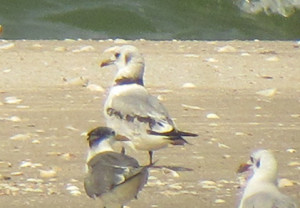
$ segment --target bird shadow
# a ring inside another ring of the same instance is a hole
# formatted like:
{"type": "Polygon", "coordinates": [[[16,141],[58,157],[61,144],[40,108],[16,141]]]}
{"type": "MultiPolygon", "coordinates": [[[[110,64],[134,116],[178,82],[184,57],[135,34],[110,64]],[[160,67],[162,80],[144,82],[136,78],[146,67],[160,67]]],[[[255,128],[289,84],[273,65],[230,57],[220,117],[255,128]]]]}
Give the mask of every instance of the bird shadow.
{"type": "Polygon", "coordinates": [[[193,171],[193,169],[179,166],[170,166],[158,165],[154,165],[150,167],[153,168],[158,169],[162,169],[164,168],[179,172],[189,171],[193,171]]]}

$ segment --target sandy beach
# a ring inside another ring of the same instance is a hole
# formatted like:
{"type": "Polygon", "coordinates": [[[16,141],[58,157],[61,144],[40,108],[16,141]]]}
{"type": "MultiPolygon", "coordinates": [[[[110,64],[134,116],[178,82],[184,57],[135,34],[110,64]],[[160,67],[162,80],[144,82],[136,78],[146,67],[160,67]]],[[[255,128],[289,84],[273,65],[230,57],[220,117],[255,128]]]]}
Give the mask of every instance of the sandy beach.
{"type": "MultiPolygon", "coordinates": [[[[97,126],[104,125],[103,108],[104,101],[117,69],[113,66],[99,68],[102,52],[110,46],[128,44],[134,45],[143,53],[146,65],[145,78],[145,85],[152,94],[159,97],[180,129],[200,134],[198,138],[187,138],[191,145],[169,147],[155,152],[154,157],[158,165],[178,166],[183,168],[177,171],[166,169],[151,169],[148,184],[140,193],[138,199],[130,202],[128,207],[157,207],[164,208],[179,207],[224,208],[237,207],[242,189],[241,183],[246,175],[238,175],[236,171],[240,164],[247,161],[251,152],[256,149],[264,148],[273,150],[279,165],[280,191],[299,201],[300,196],[300,42],[252,41],[207,42],[203,41],[140,41],[111,40],[103,41],[81,40],[47,41],[2,41],[0,43],[0,146],[0,207],[12,208],[21,207],[37,208],[42,207],[102,207],[99,201],[88,198],[83,189],[83,181],[87,147],[86,132],[97,126]]],[[[128,150],[128,154],[139,160],[140,164],[147,164],[147,153],[128,150]]]]}

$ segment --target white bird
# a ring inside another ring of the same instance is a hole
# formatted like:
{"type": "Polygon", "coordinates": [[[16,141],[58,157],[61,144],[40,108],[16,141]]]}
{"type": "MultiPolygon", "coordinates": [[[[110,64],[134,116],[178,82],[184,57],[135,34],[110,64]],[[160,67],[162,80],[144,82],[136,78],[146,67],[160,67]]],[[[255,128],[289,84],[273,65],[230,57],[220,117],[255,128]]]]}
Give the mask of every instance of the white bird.
{"type": "Polygon", "coordinates": [[[182,138],[185,136],[199,136],[196,134],[180,131],[179,131],[170,117],[165,107],[161,104],[157,98],[149,94],[144,85],[143,77],[144,73],[144,61],[143,57],[138,51],[136,47],[128,45],[117,46],[107,49],[104,53],[105,57],[101,63],[101,67],[112,64],[116,64],[118,71],[114,79],[113,85],[106,100],[104,108],[104,113],[108,126],[114,129],[119,134],[130,138],[130,142],[125,142],[134,149],[148,151],[150,158],[150,165],[152,162],[153,151],[166,147],[170,144],[177,145],[183,145],[188,142],[182,138]]]}
{"type": "Polygon", "coordinates": [[[146,183],[148,178],[148,166],[139,166],[138,162],[133,158],[126,155],[114,152],[112,146],[116,139],[124,138],[116,136],[114,130],[106,127],[99,127],[89,132],[88,136],[89,146],[90,147],[87,159],[87,173],[84,179],[84,187],[88,196],[92,198],[100,198],[105,208],[124,207],[122,206],[134,198],[137,198],[138,193],[146,183]]]}
{"type": "Polygon", "coordinates": [[[296,208],[297,206],[295,202],[289,197],[283,194],[278,190],[277,183],[277,162],[274,156],[270,151],[266,150],[258,150],[253,153],[250,158],[251,160],[251,164],[246,164],[241,166],[239,172],[244,172],[252,168],[254,173],[250,180],[248,181],[241,200],[239,208],[296,208]]]}

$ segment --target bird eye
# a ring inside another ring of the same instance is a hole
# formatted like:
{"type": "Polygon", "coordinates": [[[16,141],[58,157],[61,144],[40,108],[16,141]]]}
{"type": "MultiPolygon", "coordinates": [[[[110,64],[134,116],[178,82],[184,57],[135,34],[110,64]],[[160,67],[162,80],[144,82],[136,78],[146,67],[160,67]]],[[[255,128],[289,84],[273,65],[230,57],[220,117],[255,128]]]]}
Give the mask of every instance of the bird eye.
{"type": "Polygon", "coordinates": [[[115,57],[118,58],[120,55],[120,53],[115,53],[115,57]]]}
{"type": "Polygon", "coordinates": [[[251,155],[250,159],[252,163],[254,163],[254,159],[251,155]]]}
{"type": "Polygon", "coordinates": [[[256,163],[256,167],[259,168],[260,166],[260,161],[259,159],[256,163]]]}

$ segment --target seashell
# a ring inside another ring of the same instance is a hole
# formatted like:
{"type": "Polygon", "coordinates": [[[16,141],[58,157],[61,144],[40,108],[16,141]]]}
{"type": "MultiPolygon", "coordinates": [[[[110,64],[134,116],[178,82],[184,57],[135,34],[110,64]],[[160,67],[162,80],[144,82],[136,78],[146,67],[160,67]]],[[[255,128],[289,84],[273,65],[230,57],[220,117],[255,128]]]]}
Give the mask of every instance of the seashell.
{"type": "Polygon", "coordinates": [[[87,85],[89,81],[87,78],[83,77],[77,77],[69,80],[65,78],[62,79],[66,82],[67,85],[80,86],[87,86],[87,85]]]}
{"type": "Polygon", "coordinates": [[[68,126],[65,127],[65,128],[72,131],[79,131],[79,129],[77,129],[74,127],[70,125],[68,126]]]}
{"type": "Polygon", "coordinates": [[[10,49],[16,46],[15,45],[14,43],[6,43],[1,45],[0,44],[0,49],[1,49],[5,50],[10,49]]]}
{"type": "Polygon", "coordinates": [[[177,184],[172,184],[168,185],[169,188],[179,190],[183,189],[183,188],[180,184],[176,183],[177,184]]]}
{"type": "Polygon", "coordinates": [[[276,56],[272,56],[265,59],[267,61],[274,62],[279,61],[279,58],[276,56]]]}
{"type": "Polygon", "coordinates": [[[290,116],[293,118],[300,118],[300,114],[291,114],[290,116]]]}
{"type": "Polygon", "coordinates": [[[222,199],[217,199],[213,202],[217,204],[225,203],[226,201],[222,199]]]}
{"type": "Polygon", "coordinates": [[[236,52],[236,48],[232,47],[234,46],[227,45],[226,46],[220,47],[218,48],[217,52],[224,53],[236,52]]]}
{"type": "Polygon", "coordinates": [[[87,46],[83,46],[78,49],[75,49],[71,51],[75,53],[82,52],[86,52],[93,51],[96,49],[92,46],[88,45],[87,46]]]}
{"type": "Polygon", "coordinates": [[[61,159],[62,158],[65,160],[70,160],[75,157],[75,155],[70,153],[65,153],[61,155],[61,159]]]}
{"type": "Polygon", "coordinates": [[[300,162],[294,161],[290,162],[289,161],[288,166],[300,166],[300,162]]]}
{"type": "Polygon", "coordinates": [[[30,107],[31,106],[23,105],[20,105],[16,106],[16,108],[21,109],[29,109],[30,107]]]}
{"type": "Polygon", "coordinates": [[[23,172],[11,172],[10,175],[15,176],[20,176],[24,174],[23,172]]]}
{"type": "Polygon", "coordinates": [[[12,116],[6,119],[9,121],[15,122],[19,122],[22,120],[17,116],[12,116]]]}
{"type": "Polygon", "coordinates": [[[278,183],[278,187],[288,187],[296,185],[295,184],[295,182],[285,178],[283,178],[279,180],[278,183]]]}
{"type": "Polygon", "coordinates": [[[21,190],[27,192],[32,192],[39,193],[43,192],[43,190],[39,188],[33,188],[27,187],[29,188],[25,188],[21,190]]]}
{"type": "Polygon", "coordinates": [[[243,132],[235,132],[235,135],[238,136],[242,136],[247,135],[243,132]]]}
{"type": "Polygon", "coordinates": [[[296,153],[298,151],[295,149],[290,148],[286,150],[287,152],[292,153],[296,153]]]}
{"type": "Polygon", "coordinates": [[[218,62],[218,60],[214,58],[206,58],[205,61],[207,62],[214,63],[218,62]]]}
{"type": "Polygon", "coordinates": [[[49,169],[51,170],[39,170],[40,172],[40,177],[43,178],[53,178],[57,176],[57,171],[53,169],[49,169]]]}
{"type": "Polygon", "coordinates": [[[31,178],[29,178],[25,181],[35,183],[42,183],[45,181],[41,179],[31,178]]]}
{"type": "Polygon", "coordinates": [[[35,139],[35,140],[32,141],[32,144],[40,144],[41,143],[40,140],[35,139]]]}
{"type": "Polygon", "coordinates": [[[179,177],[180,175],[175,171],[167,168],[163,168],[163,170],[162,170],[165,175],[167,175],[175,177],[179,177]]]}
{"type": "Polygon", "coordinates": [[[204,110],[204,109],[197,106],[188,105],[184,104],[181,104],[181,106],[185,109],[199,110],[204,110]]]}
{"type": "Polygon", "coordinates": [[[21,101],[23,100],[16,97],[12,96],[10,97],[6,97],[5,99],[5,103],[8,104],[20,104],[18,103],[23,102],[21,101]]]}
{"type": "Polygon", "coordinates": [[[184,57],[197,58],[201,57],[200,56],[196,54],[184,54],[184,57]]]}
{"type": "Polygon", "coordinates": [[[182,86],[182,88],[188,88],[188,89],[192,88],[196,88],[196,85],[192,83],[184,83],[182,86]]]}
{"type": "Polygon", "coordinates": [[[34,48],[38,48],[36,49],[42,48],[42,45],[40,43],[36,43],[31,46],[34,48]]]}
{"type": "Polygon", "coordinates": [[[98,85],[94,84],[89,84],[85,87],[91,91],[102,92],[106,91],[104,89],[104,88],[98,85]]]}
{"type": "Polygon", "coordinates": [[[262,96],[271,97],[275,95],[277,91],[277,89],[276,88],[272,88],[270,89],[262,90],[255,93],[262,96]]]}
{"type": "Polygon", "coordinates": [[[10,137],[11,140],[25,140],[30,139],[30,134],[26,133],[28,134],[17,134],[13,136],[10,137]]]}
{"type": "Polygon", "coordinates": [[[218,119],[221,118],[217,115],[213,113],[209,113],[205,116],[209,119],[218,119]]]}
{"type": "Polygon", "coordinates": [[[230,149],[230,147],[224,144],[220,143],[218,143],[218,146],[219,148],[230,149]]]}
{"type": "Polygon", "coordinates": [[[57,46],[59,47],[55,47],[54,50],[54,51],[59,52],[64,52],[68,49],[67,48],[62,46],[57,46]]]}
{"type": "Polygon", "coordinates": [[[129,42],[123,39],[115,39],[114,42],[116,44],[126,44],[129,42]]]}
{"type": "Polygon", "coordinates": [[[250,56],[250,54],[246,52],[244,52],[240,54],[242,55],[240,56],[250,56]]]}

